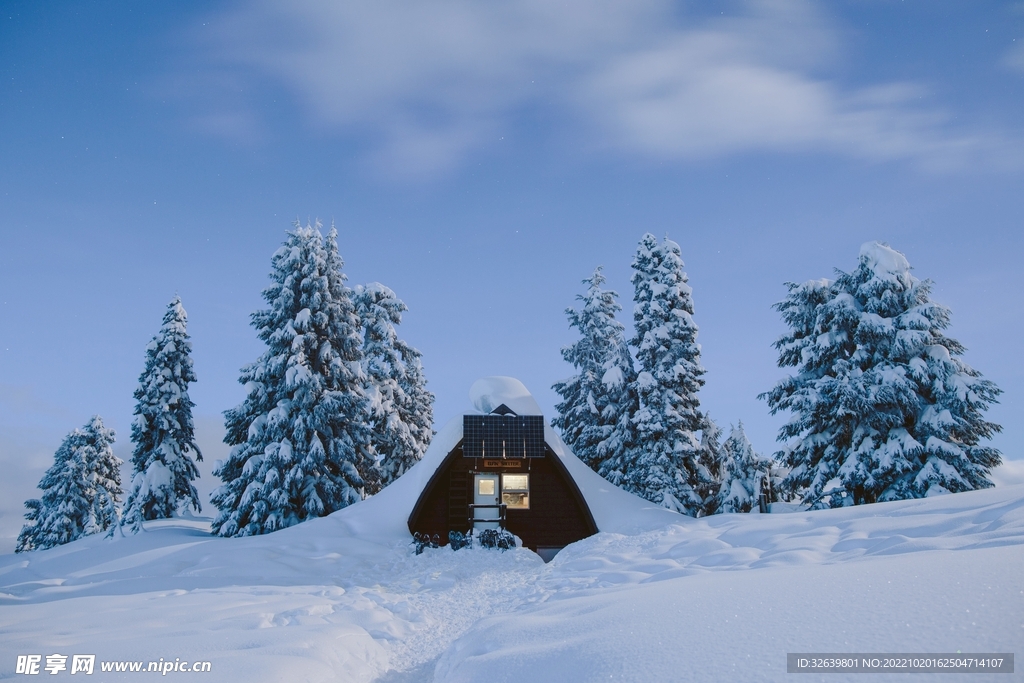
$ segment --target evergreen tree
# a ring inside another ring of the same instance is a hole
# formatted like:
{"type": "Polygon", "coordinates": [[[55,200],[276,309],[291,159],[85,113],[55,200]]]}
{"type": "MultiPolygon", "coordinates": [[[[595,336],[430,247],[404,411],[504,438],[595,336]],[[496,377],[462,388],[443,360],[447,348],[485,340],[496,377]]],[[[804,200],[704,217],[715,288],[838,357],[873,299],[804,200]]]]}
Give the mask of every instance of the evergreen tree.
{"type": "MultiPolygon", "coordinates": [[[[341,357],[350,363],[358,361],[358,367],[351,370],[359,377],[343,382],[347,388],[335,398],[354,422],[342,431],[350,434],[348,438],[355,447],[349,457],[362,484],[359,490],[360,498],[364,498],[381,489],[380,472],[373,448],[369,413],[371,408],[366,393],[367,379],[363,370],[362,341],[362,328],[353,299],[353,291],[346,285],[347,277],[344,273],[344,263],[337,245],[337,231],[333,223],[324,240],[327,285],[332,301],[338,302],[340,314],[345,320],[344,331],[332,342],[341,357]]],[[[322,225],[317,220],[316,229],[322,225]]]]}
{"type": "Polygon", "coordinates": [[[641,403],[634,422],[642,449],[637,450],[626,476],[626,487],[644,498],[685,514],[697,517],[704,505],[703,494],[714,481],[702,460],[701,446],[696,436],[703,423],[697,396],[705,370],[700,363],[700,346],[696,343],[697,327],[693,320],[693,303],[678,245],[667,238],[660,246],[653,235],[647,234],[641,239],[633,264],[635,336],[632,341],[640,368],[635,384],[641,403]]]}
{"type": "Polygon", "coordinates": [[[16,552],[44,549],[69,542],[87,535],[108,530],[118,523],[118,505],[122,492],[120,486],[120,468],[122,461],[114,455],[111,446],[115,439],[115,431],[105,428],[99,416],[94,416],[84,427],[71,431],[56,452],[53,464],[44,475],[38,487],[43,491],[42,498],[26,501],[27,512],[25,516],[30,523],[24,526],[17,540],[16,552]]]}
{"type": "Polygon", "coordinates": [[[784,483],[790,490],[802,492],[803,502],[813,507],[835,507],[990,487],[989,471],[1001,462],[998,450],[978,444],[1002,429],[982,417],[1001,391],[960,359],[965,348],[942,332],[949,324],[950,310],[929,300],[930,282],[915,279],[903,254],[876,242],[861,247],[858,268],[850,274],[839,272],[836,281],[821,280],[799,285],[789,283],[789,297],[776,306],[792,330],[776,342],[780,367],[796,367],[797,372],[763,395],[774,413],[784,409],[793,415],[778,437],[787,446],[776,455],[790,470],[784,483]]]}
{"type": "Polygon", "coordinates": [[[112,530],[120,521],[121,498],[122,494],[120,468],[124,462],[113,453],[112,445],[115,441],[115,430],[105,428],[100,416],[94,416],[86,426],[86,443],[81,451],[85,465],[85,472],[88,489],[93,495],[93,511],[87,533],[98,533],[112,530]]]}
{"type": "Polygon", "coordinates": [[[702,415],[701,429],[700,452],[700,463],[708,471],[709,476],[701,493],[704,503],[702,507],[702,515],[714,514],[718,506],[718,493],[723,473],[723,459],[725,455],[721,441],[722,431],[707,412],[702,415]]]}
{"type": "Polygon", "coordinates": [[[299,223],[272,257],[271,284],[262,294],[269,307],[252,314],[252,324],[268,350],[254,363],[242,368],[240,380],[250,392],[241,405],[225,412],[226,442],[233,446],[228,458],[214,472],[224,482],[211,497],[219,512],[212,531],[223,536],[256,535],[287,527],[313,517],[324,516],[362,499],[365,487],[364,475],[374,470],[370,443],[358,320],[336,248],[336,233],[332,230],[325,245],[319,225],[302,227],[299,223]]]}
{"type": "Polygon", "coordinates": [[[394,481],[423,457],[435,433],[433,429],[433,405],[435,397],[427,388],[427,381],[422,364],[422,353],[398,339],[398,348],[405,367],[405,375],[399,378],[398,384],[403,400],[398,411],[403,418],[419,450],[419,454],[414,462],[411,458],[392,457],[382,454],[384,458],[381,469],[384,485],[394,481]]]}
{"type": "Polygon", "coordinates": [[[605,279],[599,266],[590,278],[582,281],[588,286],[586,294],[576,296],[583,303],[579,312],[571,308],[565,310],[571,326],[579,331],[582,339],[561,350],[563,358],[577,369],[578,374],[552,386],[563,399],[556,407],[558,414],[552,421],[574,453],[591,468],[614,483],[621,484],[636,442],[631,419],[638,407],[635,389],[635,372],[632,358],[625,340],[624,328],[614,317],[621,309],[615,291],[601,289],[605,279]]]}
{"type": "Polygon", "coordinates": [[[372,442],[377,458],[379,484],[367,491],[371,494],[395,480],[422,458],[433,435],[432,427],[433,419],[432,408],[434,397],[427,389],[422,369],[420,352],[397,337],[395,326],[401,323],[401,314],[408,308],[390,289],[377,282],[357,287],[353,297],[357,314],[362,324],[364,370],[368,383],[366,392],[370,403],[372,442]]]}
{"type": "Polygon", "coordinates": [[[142,521],[172,517],[182,505],[201,510],[197,492],[192,483],[200,474],[188,453],[194,449],[197,461],[203,458],[195,441],[192,411],[194,404],[189,398],[188,385],[196,380],[190,355],[191,347],[186,329],[187,315],[177,294],[168,305],[161,329],[146,348],[146,363],[134,395],[137,401],[131,439],[135,445],[132,461],[134,471],[122,523],[130,524],[135,532],[142,528],[142,521]]]}
{"type": "Polygon", "coordinates": [[[758,505],[763,480],[768,475],[769,463],[755,452],[743,429],[742,421],[737,426],[732,428],[729,436],[722,445],[721,472],[720,482],[716,497],[715,511],[724,513],[749,512],[758,505]]]}

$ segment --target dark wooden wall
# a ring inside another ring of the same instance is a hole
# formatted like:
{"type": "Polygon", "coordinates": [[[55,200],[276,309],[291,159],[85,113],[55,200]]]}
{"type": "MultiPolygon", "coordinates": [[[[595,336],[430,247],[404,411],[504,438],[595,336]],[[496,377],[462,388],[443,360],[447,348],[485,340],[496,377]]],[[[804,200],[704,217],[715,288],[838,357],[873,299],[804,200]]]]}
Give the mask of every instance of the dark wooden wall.
{"type": "Polygon", "coordinates": [[[463,457],[461,443],[444,460],[422,493],[408,521],[410,532],[438,536],[442,544],[447,544],[449,531],[469,531],[467,504],[472,500],[472,472],[530,473],[530,510],[507,510],[506,529],[522,539],[525,546],[535,551],[539,548],[559,548],[596,533],[597,529],[586,503],[564,467],[551,450],[546,447],[544,458],[529,458],[521,468],[511,469],[484,467],[482,460],[463,457]]]}

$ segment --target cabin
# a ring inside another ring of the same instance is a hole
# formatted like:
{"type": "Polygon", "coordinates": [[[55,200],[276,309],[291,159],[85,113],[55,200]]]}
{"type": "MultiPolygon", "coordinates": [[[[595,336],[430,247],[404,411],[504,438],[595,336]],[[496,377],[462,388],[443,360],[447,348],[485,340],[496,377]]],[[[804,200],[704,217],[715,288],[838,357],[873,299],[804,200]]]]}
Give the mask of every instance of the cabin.
{"type": "Polygon", "coordinates": [[[548,561],[564,546],[599,532],[590,507],[563,461],[545,439],[544,419],[531,396],[526,400],[504,402],[492,407],[487,401],[485,392],[478,392],[486,398],[475,400],[479,412],[462,415],[462,437],[445,456],[422,489],[408,519],[408,531],[438,538],[440,544],[447,544],[450,532],[467,533],[502,528],[519,537],[524,545],[548,561]]]}

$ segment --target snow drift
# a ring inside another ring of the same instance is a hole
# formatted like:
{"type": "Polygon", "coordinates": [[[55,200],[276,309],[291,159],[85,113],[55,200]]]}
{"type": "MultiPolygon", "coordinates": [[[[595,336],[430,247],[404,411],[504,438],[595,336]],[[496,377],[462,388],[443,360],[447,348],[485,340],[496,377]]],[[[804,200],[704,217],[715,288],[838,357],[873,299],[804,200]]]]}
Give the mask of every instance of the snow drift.
{"type": "MultiPolygon", "coordinates": [[[[209,535],[209,521],[181,519],[147,523],[145,534],[115,539],[93,536],[49,550],[0,557],[0,678],[13,677],[17,654],[95,654],[98,661],[208,660],[217,681],[519,681],[786,680],[786,652],[1014,652],[1024,639],[1024,485],[832,510],[783,514],[724,514],[696,520],[653,508],[592,475],[552,434],[547,435],[593,507],[601,533],[567,547],[546,565],[533,552],[435,549],[414,555],[404,521],[438,459],[458,442],[461,422],[444,426],[424,460],[378,496],[329,516],[258,537],[222,538],[209,535]]],[[[135,674],[104,674],[103,680],[133,680],[135,674]]],[[[829,681],[861,681],[857,676],[831,675],[829,681]]],[[[905,680],[881,674],[871,681],[905,680]]]]}

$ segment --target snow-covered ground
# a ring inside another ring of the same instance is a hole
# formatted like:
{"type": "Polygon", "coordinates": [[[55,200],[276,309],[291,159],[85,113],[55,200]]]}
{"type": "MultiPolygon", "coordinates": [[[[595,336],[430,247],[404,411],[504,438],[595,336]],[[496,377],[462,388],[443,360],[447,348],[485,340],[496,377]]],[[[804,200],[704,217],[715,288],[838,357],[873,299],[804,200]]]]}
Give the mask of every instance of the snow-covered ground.
{"type": "MultiPolygon", "coordinates": [[[[750,681],[786,679],[786,652],[1024,652],[1024,485],[1007,485],[983,491],[835,510],[778,514],[725,514],[697,520],[677,515],[614,487],[581,463],[549,428],[544,438],[575,479],[602,532],[565,548],[547,565],[530,550],[432,549],[414,555],[406,522],[421,490],[445,456],[462,438],[462,420],[457,417],[439,431],[421,462],[375,497],[334,514],[264,536],[226,539],[209,535],[210,519],[180,519],[146,523],[146,533],[110,539],[94,536],[48,550],[0,557],[0,679],[14,678],[19,655],[93,655],[98,680],[130,680],[140,673],[103,673],[102,663],[209,662],[211,681],[379,681],[383,683],[538,681],[750,681]]],[[[524,386],[511,378],[485,378],[470,391],[476,409],[485,413],[502,402],[524,415],[541,412],[524,386]]]]}
{"type": "MultiPolygon", "coordinates": [[[[719,515],[699,520],[682,518],[629,533],[602,533],[568,547],[546,565],[530,551],[430,550],[415,556],[406,538],[384,529],[381,501],[373,499],[324,518],[261,537],[222,540],[208,535],[206,520],[177,520],[149,523],[147,533],[125,538],[90,537],[52,550],[0,557],[0,678],[15,678],[16,655],[94,654],[101,661],[211,661],[211,681],[638,681],[784,680],[788,652],[1024,652],[1024,485],[839,510],[765,515],[719,515]]],[[[141,674],[98,674],[97,680],[131,680],[141,674]]],[[[827,680],[861,680],[855,676],[828,675],[827,680]]],[[[1023,680],[1020,672],[998,680],[1023,680]]]]}

